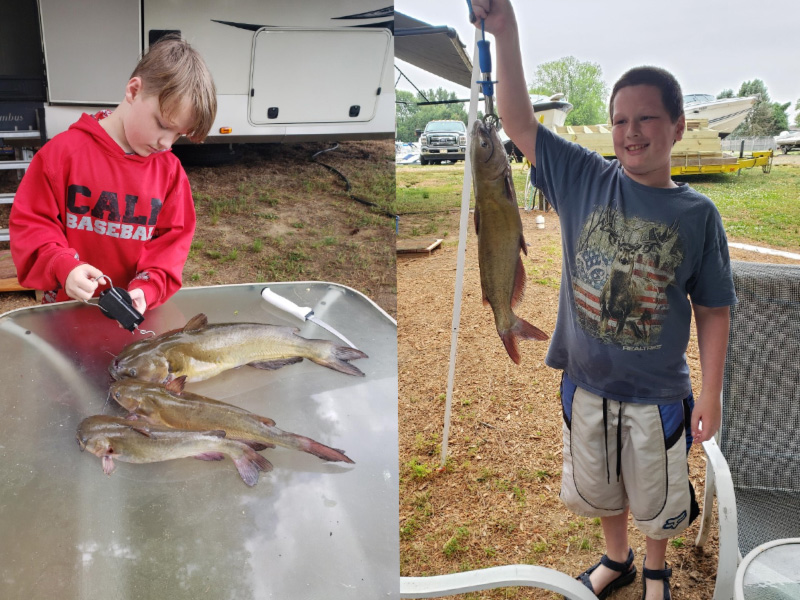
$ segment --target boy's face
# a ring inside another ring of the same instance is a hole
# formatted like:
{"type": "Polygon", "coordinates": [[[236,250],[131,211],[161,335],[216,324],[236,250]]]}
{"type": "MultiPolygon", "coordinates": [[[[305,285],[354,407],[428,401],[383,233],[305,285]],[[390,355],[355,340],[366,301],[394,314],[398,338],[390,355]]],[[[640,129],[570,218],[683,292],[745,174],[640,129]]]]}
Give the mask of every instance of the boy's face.
{"type": "Polygon", "coordinates": [[[673,144],[682,139],[685,122],[683,115],[674,124],[662,102],[660,90],[656,87],[648,84],[623,87],[617,93],[614,100],[612,124],[612,137],[616,155],[628,175],[637,182],[654,187],[674,187],[670,175],[670,160],[673,144]]]}
{"type": "Polygon", "coordinates": [[[126,99],[130,105],[123,123],[125,141],[132,151],[138,155],[145,156],[169,149],[180,136],[186,134],[192,123],[192,114],[189,100],[184,100],[178,109],[168,118],[160,111],[158,96],[146,94],[142,89],[140,78],[135,78],[130,81],[126,90],[126,99]]]}

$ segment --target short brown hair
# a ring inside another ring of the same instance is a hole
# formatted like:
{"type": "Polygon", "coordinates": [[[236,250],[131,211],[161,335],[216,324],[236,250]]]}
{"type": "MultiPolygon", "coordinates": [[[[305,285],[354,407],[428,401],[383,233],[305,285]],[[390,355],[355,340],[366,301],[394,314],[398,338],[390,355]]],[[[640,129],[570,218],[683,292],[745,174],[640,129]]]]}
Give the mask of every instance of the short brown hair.
{"type": "Polygon", "coordinates": [[[662,102],[673,123],[677,121],[684,113],[683,104],[683,97],[680,85],[674,76],[666,70],[658,67],[648,66],[642,66],[631,69],[621,76],[614,86],[611,95],[609,105],[609,115],[613,124],[613,116],[614,100],[618,91],[625,87],[639,85],[650,85],[659,89],[661,94],[662,102]]]}
{"type": "Polygon", "coordinates": [[[138,63],[130,77],[141,77],[143,90],[146,94],[158,96],[159,108],[167,118],[179,107],[184,98],[190,99],[194,113],[192,124],[187,136],[192,142],[202,142],[208,134],[215,118],[217,109],[216,90],[210,71],[199,53],[187,42],[176,35],[170,35],[162,38],[150,47],[138,63]]]}

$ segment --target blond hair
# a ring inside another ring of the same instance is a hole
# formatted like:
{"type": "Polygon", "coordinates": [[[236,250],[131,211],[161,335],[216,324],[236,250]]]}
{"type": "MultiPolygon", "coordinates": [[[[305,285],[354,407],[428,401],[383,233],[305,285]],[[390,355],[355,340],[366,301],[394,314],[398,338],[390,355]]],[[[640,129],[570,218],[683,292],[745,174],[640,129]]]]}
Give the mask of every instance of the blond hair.
{"type": "Polygon", "coordinates": [[[130,77],[141,77],[144,93],[158,97],[160,111],[168,118],[178,110],[184,98],[188,98],[192,104],[193,118],[187,137],[194,142],[202,142],[208,135],[216,115],[217,106],[215,85],[207,66],[198,52],[191,47],[189,43],[174,34],[161,39],[150,47],[140,60],[130,77]]]}

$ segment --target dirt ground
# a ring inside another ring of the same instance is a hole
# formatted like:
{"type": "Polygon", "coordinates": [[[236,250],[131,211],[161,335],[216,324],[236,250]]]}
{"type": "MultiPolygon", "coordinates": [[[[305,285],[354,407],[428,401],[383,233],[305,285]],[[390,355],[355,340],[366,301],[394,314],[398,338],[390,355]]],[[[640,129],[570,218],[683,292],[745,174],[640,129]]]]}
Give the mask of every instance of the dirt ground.
{"type": "MultiPolygon", "coordinates": [[[[460,214],[450,213],[439,227],[452,237],[428,256],[399,255],[397,270],[401,492],[400,511],[402,576],[430,575],[510,564],[537,564],[575,575],[596,562],[604,550],[600,521],[573,516],[559,500],[561,461],[561,408],[556,394],[561,374],[543,364],[548,343],[521,342],[521,366],[516,366],[508,357],[494,328],[491,309],[482,306],[477,257],[477,243],[470,214],[446,468],[439,469],[448,372],[457,263],[457,234],[460,214]]],[[[517,314],[546,332],[554,331],[561,266],[560,233],[557,219],[552,213],[522,212],[525,239],[530,244],[526,267],[529,283],[517,314]],[[545,217],[545,229],[537,229],[534,220],[539,214],[545,217]]],[[[672,588],[675,600],[706,600],[713,595],[718,547],[715,520],[710,538],[702,550],[694,546],[700,519],[668,546],[667,560],[673,569],[672,588]]],[[[552,598],[552,593],[527,588],[509,588],[462,596],[468,598],[552,598]]],[[[690,454],[690,476],[702,506],[705,464],[702,448],[694,447],[690,454]]],[[[733,260],[798,263],[794,260],[731,249],[733,260]]],[[[688,354],[695,392],[699,390],[699,358],[694,330],[688,354]]],[[[644,556],[644,537],[631,525],[629,531],[638,569],[644,556]]],[[[424,230],[425,216],[403,216],[400,238],[413,229],[424,230]]],[[[630,600],[642,596],[640,580],[615,594],[615,599],[630,600]]]]}
{"type": "MultiPolygon", "coordinates": [[[[368,296],[392,316],[396,316],[395,249],[395,220],[384,213],[394,198],[394,154],[392,141],[343,142],[337,149],[319,156],[316,160],[337,169],[348,179],[352,188],[347,192],[345,180],[311,160],[313,154],[333,145],[312,143],[292,145],[263,144],[239,147],[239,158],[231,164],[210,167],[186,166],[192,188],[197,212],[197,228],[183,278],[184,286],[275,281],[311,280],[336,282],[353,288],[368,296]],[[363,201],[378,204],[385,208],[379,209],[353,199],[351,195],[363,201]]],[[[0,312],[37,304],[32,292],[1,292],[0,312]]],[[[2,171],[0,175],[0,192],[13,191],[17,185],[16,172],[2,171]]],[[[0,208],[0,228],[7,227],[9,207],[0,208]]],[[[0,254],[10,246],[6,241],[0,244],[0,254]]]]}

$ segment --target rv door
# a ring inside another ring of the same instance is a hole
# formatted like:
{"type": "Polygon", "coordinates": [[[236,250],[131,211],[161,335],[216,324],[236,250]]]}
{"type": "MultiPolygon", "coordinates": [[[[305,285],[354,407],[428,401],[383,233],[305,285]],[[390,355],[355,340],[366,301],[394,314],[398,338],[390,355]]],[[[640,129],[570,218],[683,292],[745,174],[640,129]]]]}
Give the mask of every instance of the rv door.
{"type": "Polygon", "coordinates": [[[80,117],[80,113],[95,111],[101,106],[112,108],[123,100],[126,84],[141,52],[141,18],[139,1],[126,0],[39,0],[42,41],[47,79],[47,101],[45,105],[46,134],[51,137],[65,130],[80,117]]]}
{"type": "Polygon", "coordinates": [[[262,28],[254,36],[251,66],[249,109],[249,120],[252,125],[271,125],[309,123],[367,122],[374,118],[379,94],[394,92],[380,89],[388,53],[392,52],[391,33],[384,29],[294,29],[262,28]]]}
{"type": "Polygon", "coordinates": [[[122,0],[39,0],[41,24],[47,76],[49,102],[55,104],[80,104],[116,106],[123,98],[125,86],[141,52],[140,3],[122,0]]]}

